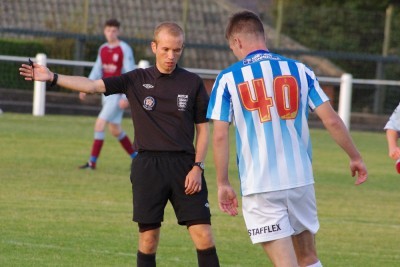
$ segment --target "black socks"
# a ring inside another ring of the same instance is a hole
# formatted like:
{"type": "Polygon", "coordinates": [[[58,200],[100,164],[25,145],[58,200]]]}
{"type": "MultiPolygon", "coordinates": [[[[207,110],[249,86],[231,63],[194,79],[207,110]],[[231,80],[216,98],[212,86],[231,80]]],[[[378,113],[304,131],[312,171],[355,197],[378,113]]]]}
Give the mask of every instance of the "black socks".
{"type": "Polygon", "coordinates": [[[156,267],[156,262],[155,257],[156,259],[156,254],[145,254],[139,251],[137,253],[137,267],[156,267]]]}
{"type": "MultiPolygon", "coordinates": [[[[201,267],[219,267],[219,260],[216,251],[216,247],[212,247],[204,250],[197,250],[198,266],[201,267]]],[[[137,267],[156,267],[156,254],[145,254],[139,251],[137,253],[137,267]]]]}
{"type": "Polygon", "coordinates": [[[219,261],[215,247],[213,247],[203,250],[197,250],[198,264],[199,267],[219,267],[219,261]]]}

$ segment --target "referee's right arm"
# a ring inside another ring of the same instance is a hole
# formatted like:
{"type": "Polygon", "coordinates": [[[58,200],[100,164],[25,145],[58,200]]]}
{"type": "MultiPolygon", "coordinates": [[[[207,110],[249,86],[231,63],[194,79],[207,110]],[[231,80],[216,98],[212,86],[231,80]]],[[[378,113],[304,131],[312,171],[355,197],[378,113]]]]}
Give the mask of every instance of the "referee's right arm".
{"type": "Polygon", "coordinates": [[[86,77],[80,76],[73,76],[57,74],[51,71],[46,67],[33,62],[33,66],[32,66],[23,63],[19,69],[20,75],[24,77],[25,80],[32,81],[39,81],[48,82],[52,85],[58,84],[57,85],[70,90],[82,92],[91,94],[96,93],[105,93],[105,85],[102,79],[96,80],[92,80],[86,77]]]}

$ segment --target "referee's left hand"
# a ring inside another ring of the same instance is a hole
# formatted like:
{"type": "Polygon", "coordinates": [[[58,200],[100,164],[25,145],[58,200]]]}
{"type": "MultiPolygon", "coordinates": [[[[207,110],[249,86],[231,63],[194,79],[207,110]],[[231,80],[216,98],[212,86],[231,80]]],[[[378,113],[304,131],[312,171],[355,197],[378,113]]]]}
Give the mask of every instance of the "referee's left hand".
{"type": "Polygon", "coordinates": [[[185,194],[190,195],[194,194],[201,191],[202,187],[202,178],[201,176],[202,172],[199,167],[194,167],[188,174],[186,177],[185,182],[185,194]]]}

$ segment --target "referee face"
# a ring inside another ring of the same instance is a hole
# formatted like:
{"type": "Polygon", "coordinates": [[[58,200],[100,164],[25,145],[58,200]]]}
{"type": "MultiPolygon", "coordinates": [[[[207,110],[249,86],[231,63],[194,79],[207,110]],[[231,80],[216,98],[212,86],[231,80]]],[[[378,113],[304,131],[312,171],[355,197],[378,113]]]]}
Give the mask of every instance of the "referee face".
{"type": "Polygon", "coordinates": [[[166,30],[161,30],[156,37],[156,40],[151,43],[152,50],[156,57],[156,65],[158,69],[161,73],[169,74],[173,72],[180,57],[183,51],[183,35],[176,36],[172,35],[166,30]]]}

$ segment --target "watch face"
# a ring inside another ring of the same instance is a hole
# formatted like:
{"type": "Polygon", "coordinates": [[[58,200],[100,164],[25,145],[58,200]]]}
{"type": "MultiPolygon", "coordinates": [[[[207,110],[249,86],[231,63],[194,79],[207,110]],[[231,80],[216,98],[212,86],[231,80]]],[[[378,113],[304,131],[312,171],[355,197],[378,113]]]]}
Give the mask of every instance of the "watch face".
{"type": "Polygon", "coordinates": [[[197,166],[201,168],[203,171],[205,167],[205,166],[204,162],[195,162],[193,166],[197,166]]]}

